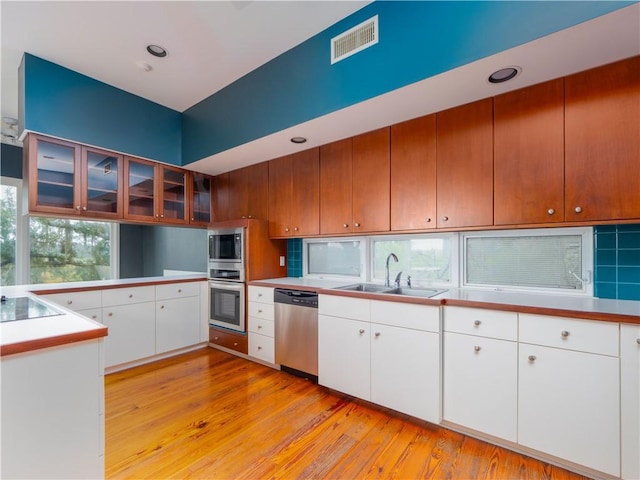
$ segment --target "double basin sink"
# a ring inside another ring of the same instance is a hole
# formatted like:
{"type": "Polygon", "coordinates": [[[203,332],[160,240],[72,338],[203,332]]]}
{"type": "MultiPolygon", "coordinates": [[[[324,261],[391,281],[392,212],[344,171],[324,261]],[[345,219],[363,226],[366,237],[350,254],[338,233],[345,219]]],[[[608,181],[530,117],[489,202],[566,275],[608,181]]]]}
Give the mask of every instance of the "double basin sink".
{"type": "Polygon", "coordinates": [[[334,288],[337,290],[342,290],[367,293],[387,294],[394,295],[410,296],[422,298],[430,298],[438,295],[446,291],[441,289],[417,288],[383,286],[383,285],[368,283],[360,283],[334,288]]]}

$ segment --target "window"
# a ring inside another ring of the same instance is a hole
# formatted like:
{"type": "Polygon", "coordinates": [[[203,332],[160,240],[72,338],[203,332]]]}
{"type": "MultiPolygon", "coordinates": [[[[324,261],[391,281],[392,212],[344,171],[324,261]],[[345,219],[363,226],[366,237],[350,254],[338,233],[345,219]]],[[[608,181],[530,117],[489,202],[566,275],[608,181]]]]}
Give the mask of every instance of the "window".
{"type": "Polygon", "coordinates": [[[21,211],[21,198],[20,191],[21,181],[13,178],[3,177],[0,187],[0,285],[15,285],[19,283],[18,259],[20,255],[18,236],[21,228],[21,216],[17,213],[21,211]]]}
{"type": "Polygon", "coordinates": [[[411,276],[412,285],[418,285],[429,286],[433,285],[450,286],[457,283],[456,269],[452,267],[452,262],[457,256],[455,249],[456,244],[453,235],[431,235],[425,236],[381,237],[372,239],[372,280],[383,282],[385,278],[385,266],[389,254],[394,253],[398,259],[398,264],[392,258],[389,263],[390,271],[390,282],[393,282],[399,271],[403,273],[403,284],[406,280],[407,276],[411,276]]]}
{"type": "Polygon", "coordinates": [[[592,242],[592,228],[559,229],[473,233],[463,234],[464,262],[463,287],[476,286],[500,288],[510,288],[591,294],[592,242]]]}
{"type": "Polygon", "coordinates": [[[113,262],[112,238],[117,239],[112,234],[117,225],[106,222],[101,222],[42,217],[32,217],[29,222],[30,254],[29,284],[101,280],[117,278],[117,272],[113,268],[118,264],[113,262]]]}
{"type": "Polygon", "coordinates": [[[364,279],[364,262],[366,250],[363,239],[357,238],[345,239],[304,240],[303,256],[304,264],[304,276],[334,276],[358,278],[364,279]]]}

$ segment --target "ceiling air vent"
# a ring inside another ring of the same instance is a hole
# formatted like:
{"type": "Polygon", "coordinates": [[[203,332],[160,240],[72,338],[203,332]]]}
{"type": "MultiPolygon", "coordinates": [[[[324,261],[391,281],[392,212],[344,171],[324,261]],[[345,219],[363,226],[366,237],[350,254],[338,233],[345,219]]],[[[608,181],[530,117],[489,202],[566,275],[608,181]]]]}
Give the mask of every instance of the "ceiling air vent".
{"type": "Polygon", "coordinates": [[[365,49],[377,43],[379,38],[378,29],[378,17],[377,15],[362,23],[331,39],[331,65],[365,49]]]}

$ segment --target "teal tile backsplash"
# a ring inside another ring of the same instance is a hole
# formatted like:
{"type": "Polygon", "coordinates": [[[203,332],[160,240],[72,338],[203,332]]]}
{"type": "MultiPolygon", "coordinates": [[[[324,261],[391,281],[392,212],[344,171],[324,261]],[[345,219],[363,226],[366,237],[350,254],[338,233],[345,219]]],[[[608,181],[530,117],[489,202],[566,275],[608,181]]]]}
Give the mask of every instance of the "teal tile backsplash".
{"type": "Polygon", "coordinates": [[[595,273],[594,296],[601,298],[606,298],[626,300],[640,300],[640,224],[608,225],[594,227],[594,267],[595,273]]]}
{"type": "Polygon", "coordinates": [[[296,237],[296,239],[287,239],[287,273],[288,277],[303,277],[302,258],[302,239],[296,237]]]}

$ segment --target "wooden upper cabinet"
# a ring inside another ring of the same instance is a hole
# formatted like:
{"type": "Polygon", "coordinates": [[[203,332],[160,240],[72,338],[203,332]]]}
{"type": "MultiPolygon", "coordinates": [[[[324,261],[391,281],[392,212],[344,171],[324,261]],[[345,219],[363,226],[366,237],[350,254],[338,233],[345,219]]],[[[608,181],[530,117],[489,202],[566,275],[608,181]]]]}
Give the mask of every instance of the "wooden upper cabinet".
{"type": "Polygon", "coordinates": [[[387,127],[353,137],[352,150],[352,195],[353,227],[352,232],[356,233],[365,232],[378,232],[389,231],[390,227],[390,128],[387,127]]]}
{"type": "Polygon", "coordinates": [[[156,220],[167,223],[183,224],[188,223],[188,198],[187,194],[188,186],[188,176],[187,171],[180,168],[157,164],[158,188],[158,200],[156,203],[156,220]]]}
{"type": "Polygon", "coordinates": [[[566,178],[565,195],[565,221],[611,220],[640,218],[640,57],[636,57],[566,77],[565,82],[565,174],[566,178]]]}
{"type": "Polygon", "coordinates": [[[221,221],[252,218],[263,219],[268,219],[268,161],[241,168],[216,176],[214,199],[214,213],[215,221],[221,221]]]}
{"type": "Polygon", "coordinates": [[[124,216],[126,219],[139,221],[156,221],[157,209],[156,199],[158,193],[156,163],[141,159],[125,156],[124,205],[124,216]]]}
{"type": "Polygon", "coordinates": [[[564,107],[563,78],[550,81],[494,97],[494,224],[499,225],[509,225],[562,222],[564,218],[564,107]]]}
{"type": "Polygon", "coordinates": [[[436,115],[433,114],[391,126],[391,230],[422,230],[436,227],[436,115]]]}
{"type": "Polygon", "coordinates": [[[246,167],[247,173],[247,212],[239,218],[251,218],[264,220],[268,220],[268,202],[269,162],[261,162],[261,163],[246,167]]]}
{"type": "Polygon", "coordinates": [[[81,159],[83,187],[81,191],[81,209],[83,213],[95,218],[115,219],[122,218],[124,209],[123,202],[123,181],[124,161],[123,156],[115,153],[94,148],[83,146],[81,159]]]}
{"type": "Polygon", "coordinates": [[[438,211],[437,226],[441,228],[484,226],[493,225],[493,99],[489,98],[444,111],[436,113],[437,131],[437,205],[438,211]]]}
{"type": "Polygon", "coordinates": [[[230,220],[229,213],[229,194],[230,176],[229,172],[217,175],[213,179],[213,191],[212,195],[213,213],[213,222],[220,222],[230,220]]]}
{"type": "Polygon", "coordinates": [[[319,148],[312,149],[282,157],[269,162],[269,237],[297,237],[307,235],[317,235],[319,231],[319,148]]]}
{"type": "Polygon", "coordinates": [[[320,234],[331,234],[352,233],[352,138],[347,138],[320,147],[320,234]]]}
{"type": "Polygon", "coordinates": [[[206,226],[212,222],[212,198],[213,180],[211,176],[197,172],[189,172],[188,183],[189,181],[189,189],[188,193],[189,199],[189,224],[196,225],[206,226]]]}

